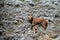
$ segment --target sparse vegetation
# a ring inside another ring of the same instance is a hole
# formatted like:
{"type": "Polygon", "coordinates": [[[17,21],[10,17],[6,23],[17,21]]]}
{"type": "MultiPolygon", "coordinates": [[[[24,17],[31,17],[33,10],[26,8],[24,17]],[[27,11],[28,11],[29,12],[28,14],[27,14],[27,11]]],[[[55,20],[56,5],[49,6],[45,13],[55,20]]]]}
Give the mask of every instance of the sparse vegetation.
{"type": "Polygon", "coordinates": [[[26,0],[18,0],[24,2],[26,0]]]}
{"type": "Polygon", "coordinates": [[[56,21],[56,26],[60,26],[60,22],[56,21]]]}
{"type": "Polygon", "coordinates": [[[37,2],[41,1],[39,0],[33,0],[31,1],[37,2]]]}
{"type": "MultiPolygon", "coordinates": [[[[39,2],[41,0],[31,0],[34,2],[39,2]]],[[[24,2],[26,0],[18,0],[24,2]]]]}

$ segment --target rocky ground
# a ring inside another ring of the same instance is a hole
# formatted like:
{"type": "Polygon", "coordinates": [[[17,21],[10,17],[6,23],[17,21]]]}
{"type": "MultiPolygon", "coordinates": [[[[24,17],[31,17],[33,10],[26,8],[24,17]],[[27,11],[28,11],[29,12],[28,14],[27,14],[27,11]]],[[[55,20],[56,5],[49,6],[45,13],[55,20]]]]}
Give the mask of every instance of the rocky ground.
{"type": "Polygon", "coordinates": [[[0,4],[0,40],[60,40],[60,0],[50,0],[52,1],[48,0],[41,0],[37,2],[33,2],[25,1],[23,2],[15,0],[4,0],[6,1],[1,1],[0,4]],[[34,18],[40,17],[44,18],[48,20],[51,20],[52,22],[47,21],[48,23],[48,25],[47,30],[44,30],[41,26],[37,25],[37,33],[34,33],[34,30],[31,30],[31,25],[28,21],[28,17],[27,17],[29,13],[33,15],[34,18]]]}

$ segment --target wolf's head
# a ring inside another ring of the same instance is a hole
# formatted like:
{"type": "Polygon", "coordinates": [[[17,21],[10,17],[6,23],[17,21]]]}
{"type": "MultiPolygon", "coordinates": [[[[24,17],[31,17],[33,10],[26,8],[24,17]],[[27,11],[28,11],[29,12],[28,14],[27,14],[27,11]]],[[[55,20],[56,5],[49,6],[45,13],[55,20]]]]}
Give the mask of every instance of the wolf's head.
{"type": "Polygon", "coordinates": [[[28,20],[31,24],[32,23],[33,17],[30,13],[28,16],[28,20]]]}

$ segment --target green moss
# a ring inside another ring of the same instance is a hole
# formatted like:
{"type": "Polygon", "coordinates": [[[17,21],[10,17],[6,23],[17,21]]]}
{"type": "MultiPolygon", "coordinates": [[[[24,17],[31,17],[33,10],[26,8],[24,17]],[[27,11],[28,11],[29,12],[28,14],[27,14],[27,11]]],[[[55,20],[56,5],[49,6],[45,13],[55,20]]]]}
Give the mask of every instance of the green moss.
{"type": "Polygon", "coordinates": [[[18,0],[24,2],[26,0],[18,0]]]}
{"type": "Polygon", "coordinates": [[[56,26],[59,26],[60,24],[60,22],[56,21],[56,26]]]}
{"type": "Polygon", "coordinates": [[[60,32],[56,32],[59,34],[60,34],[60,32]]]}
{"type": "Polygon", "coordinates": [[[41,0],[31,0],[34,2],[39,2],[41,0]]]}
{"type": "Polygon", "coordinates": [[[53,40],[53,38],[50,38],[50,40],[53,40]]]}

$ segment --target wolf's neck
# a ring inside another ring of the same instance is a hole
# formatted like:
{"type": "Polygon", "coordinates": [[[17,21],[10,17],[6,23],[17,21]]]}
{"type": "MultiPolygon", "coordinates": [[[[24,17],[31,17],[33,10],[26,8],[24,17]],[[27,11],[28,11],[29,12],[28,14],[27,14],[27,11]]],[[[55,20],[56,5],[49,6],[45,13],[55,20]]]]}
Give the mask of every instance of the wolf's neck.
{"type": "Polygon", "coordinates": [[[29,21],[32,25],[33,18],[30,20],[29,21]]]}

